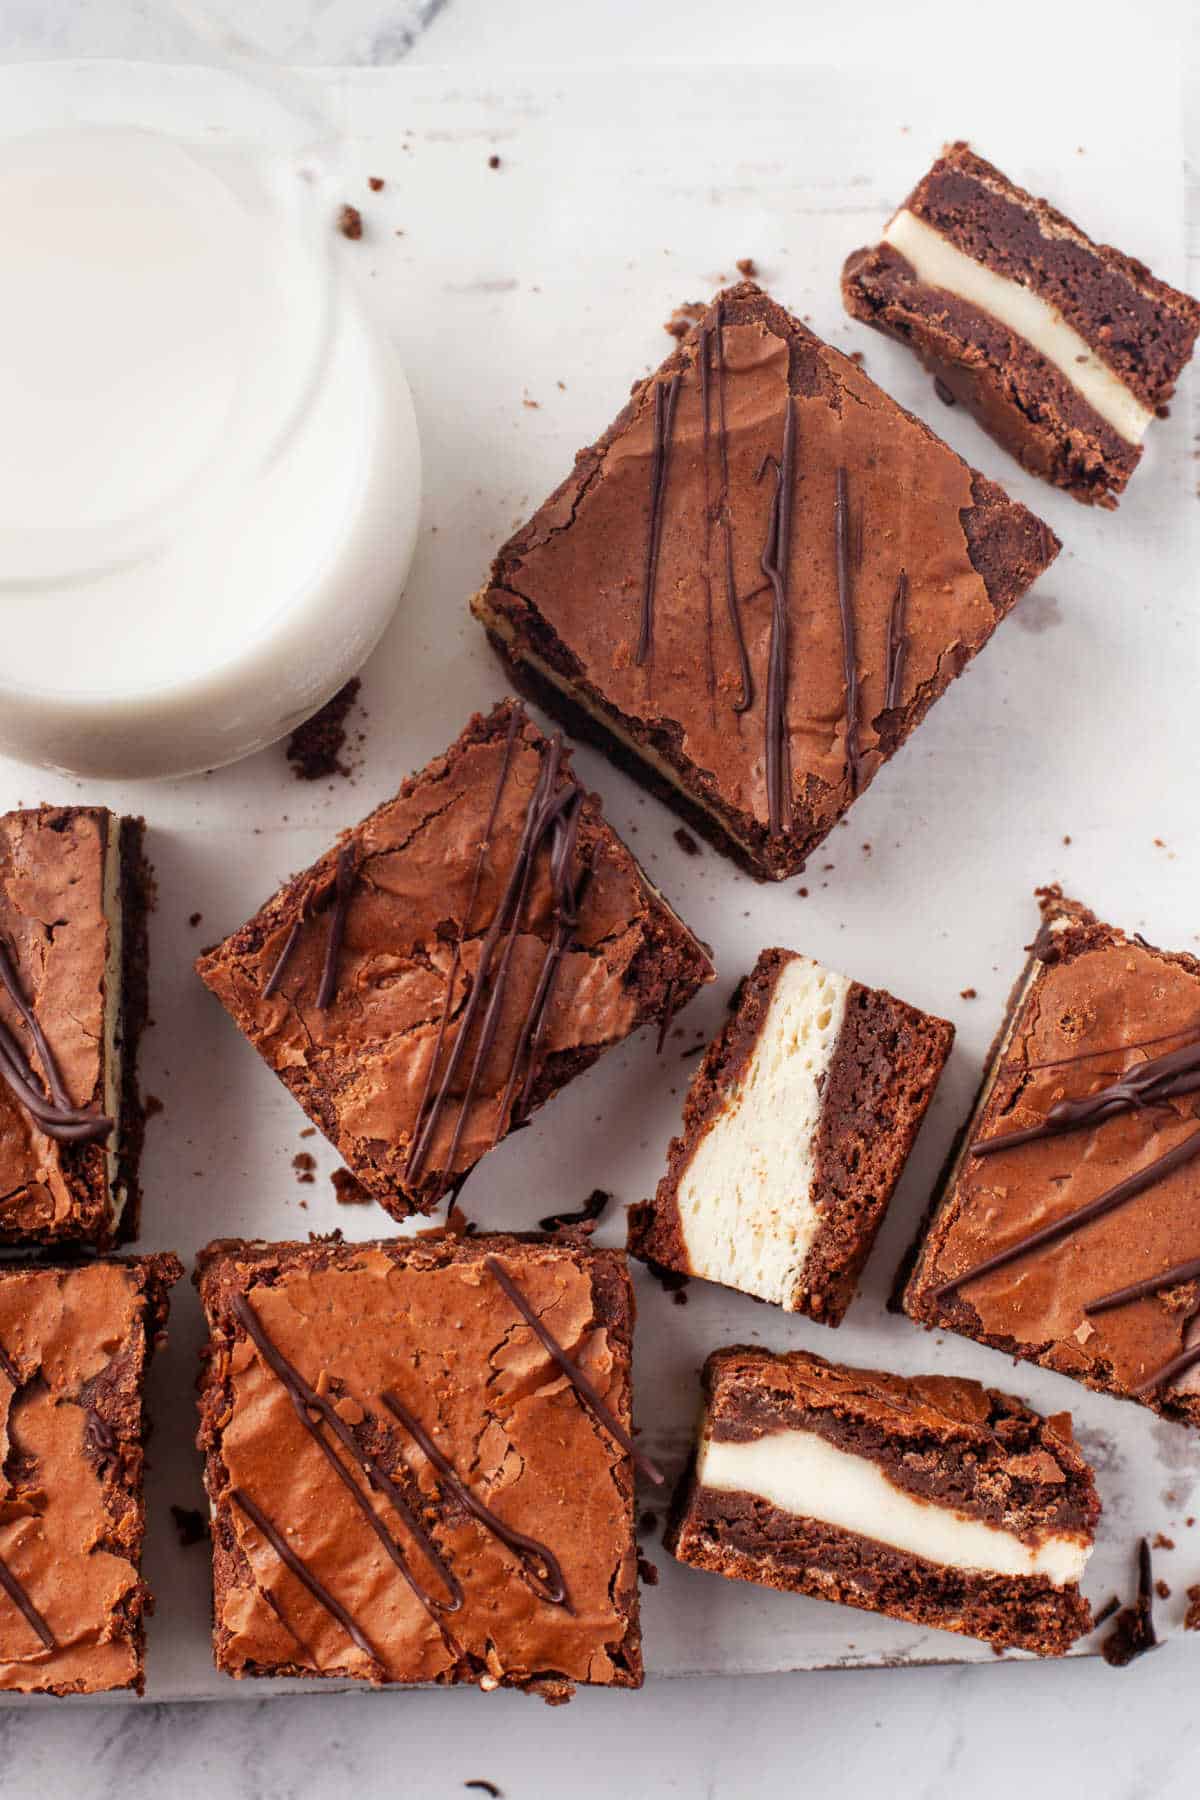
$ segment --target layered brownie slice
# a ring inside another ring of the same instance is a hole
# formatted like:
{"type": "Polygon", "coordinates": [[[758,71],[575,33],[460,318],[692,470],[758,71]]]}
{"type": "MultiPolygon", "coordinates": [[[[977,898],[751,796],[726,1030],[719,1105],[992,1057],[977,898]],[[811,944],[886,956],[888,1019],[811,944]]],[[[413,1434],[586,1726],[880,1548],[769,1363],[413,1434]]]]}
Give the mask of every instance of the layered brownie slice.
{"type": "Polygon", "coordinates": [[[144,1687],[144,1616],[153,1602],[140,1573],[145,1517],[142,1481],[146,1430],[143,1391],[147,1363],[164,1334],[169,1291],[183,1272],[178,1259],[166,1254],[62,1266],[13,1264],[0,1269],[0,1407],[6,1451],[0,1489],[0,1689],[61,1695],[144,1687]]]}
{"type": "Polygon", "coordinates": [[[989,1058],[971,1116],[958,1142],[904,1276],[903,1309],[922,1324],[951,1329],[1187,1423],[1200,1425],[1200,1360],[1195,1328],[1200,1293],[1200,961],[1184,953],[1167,953],[1102,922],[1053,887],[1041,892],[1042,925],[989,1058]]]}
{"type": "Polygon", "coordinates": [[[719,847],[763,879],[795,872],[1060,548],[1053,534],[749,281],[723,293],[658,371],[635,385],[630,401],[555,493],[502,548],[472,608],[518,683],[578,735],[591,737],[719,847]]]}
{"type": "Polygon", "coordinates": [[[598,1056],[648,1022],[668,1019],[714,974],[709,959],[602,816],[599,799],[579,787],[560,737],[543,738],[515,701],[471,721],[451,749],[424,769],[196,966],[203,979],[369,1192],[396,1217],[432,1210],[488,1150],[598,1056]]]}
{"type": "Polygon", "coordinates": [[[1079,1588],[1100,1508],[1091,1472],[1073,1438],[1069,1414],[1043,1418],[1019,1400],[967,1380],[935,1376],[909,1378],[837,1366],[804,1351],[777,1356],[758,1348],[734,1347],[713,1352],[704,1367],[704,1411],[695,1459],[677,1494],[667,1545],[682,1562],[729,1577],[837,1602],[985,1640],[998,1651],[1018,1647],[1046,1656],[1063,1654],[1092,1624],[1079,1588]]]}
{"type": "Polygon", "coordinates": [[[716,1281],[836,1326],[841,1322],[954,1040],[953,1026],[786,949],[765,950],[735,995],[731,1015],[706,1052],[685,1101],[683,1135],[673,1140],[655,1200],[630,1208],[629,1248],[635,1255],[667,1269],[716,1281]]]}
{"type": "Polygon", "coordinates": [[[1200,304],[1155,278],[1144,264],[1092,240],[1047,202],[1026,192],[960,142],[949,146],[887,225],[880,245],[853,253],[843,269],[843,298],[850,313],[909,345],[941,385],[942,398],[961,400],[989,433],[1030,470],[1087,503],[1113,508],[1140,459],[1146,429],[1170,398],[1200,331],[1200,304]]]}
{"type": "Polygon", "coordinates": [[[0,815],[0,1244],[77,1245],[105,1249],[136,1234],[140,1204],[138,1169],[144,1121],[136,1079],[137,1046],[146,1019],[148,954],[146,922],[150,878],[142,853],[143,822],[94,807],[44,807],[0,815]]]}
{"type": "Polygon", "coordinates": [[[213,1514],[214,1648],[217,1667],[236,1677],[280,1675],[521,1687],[561,1701],[577,1683],[630,1687],[640,1685],[630,1368],[634,1302],[622,1254],[523,1238],[435,1234],[387,1243],[216,1243],[201,1255],[198,1280],[212,1335],[202,1382],[200,1439],[213,1514]]]}

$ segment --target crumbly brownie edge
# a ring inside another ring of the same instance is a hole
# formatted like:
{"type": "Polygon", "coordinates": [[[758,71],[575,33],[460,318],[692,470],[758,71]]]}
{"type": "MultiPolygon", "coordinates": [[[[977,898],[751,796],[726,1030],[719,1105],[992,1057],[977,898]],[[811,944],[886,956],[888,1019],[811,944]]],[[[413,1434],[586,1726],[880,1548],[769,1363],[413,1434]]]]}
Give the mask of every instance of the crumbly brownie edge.
{"type": "MultiPolygon", "coordinates": [[[[228,1522],[228,1503],[223,1500],[221,1438],[233,1404],[229,1383],[214,1372],[216,1337],[232,1340],[242,1329],[230,1316],[230,1300],[261,1282],[272,1284],[292,1269],[330,1263],[351,1267],[355,1256],[367,1249],[385,1252],[398,1266],[426,1261],[434,1268],[498,1253],[519,1261],[568,1256],[590,1269],[596,1321],[607,1331],[614,1349],[613,1365],[623,1373],[620,1395],[611,1396],[617,1416],[632,1430],[632,1355],[635,1297],[622,1251],[554,1244],[539,1234],[472,1234],[430,1231],[409,1239],[346,1244],[339,1234],[305,1243],[216,1239],[198,1253],[194,1275],[209,1332],[198,1383],[200,1424],[196,1445],[204,1457],[205,1483],[213,1508],[213,1655],[217,1667],[236,1678],[364,1679],[352,1666],[322,1674],[299,1664],[264,1667],[231,1667],[223,1659],[219,1597],[239,1583],[240,1556],[228,1522]]],[[[619,1672],[608,1686],[634,1689],[643,1685],[643,1667],[636,1557],[631,1548],[625,1572],[628,1584],[613,1594],[626,1627],[622,1643],[608,1647],[619,1672]]],[[[567,1701],[578,1683],[549,1670],[517,1685],[552,1702],[567,1701]]],[[[629,1457],[614,1464],[613,1477],[623,1500],[631,1547],[635,1544],[635,1477],[629,1457]]],[[[472,1667],[469,1659],[441,1677],[438,1685],[473,1684],[486,1671],[472,1667]]]]}
{"type": "Polygon", "coordinates": [[[125,1202],[115,1241],[123,1244],[136,1239],[140,1226],[142,1199],[140,1164],[147,1118],[138,1080],[138,1060],[141,1038],[149,1017],[149,943],[148,918],[153,899],[153,872],[144,852],[145,822],[141,817],[122,817],[119,823],[120,832],[122,933],[121,1009],[118,1027],[122,1048],[122,1084],[118,1138],[117,1185],[125,1190],[125,1202]]]}

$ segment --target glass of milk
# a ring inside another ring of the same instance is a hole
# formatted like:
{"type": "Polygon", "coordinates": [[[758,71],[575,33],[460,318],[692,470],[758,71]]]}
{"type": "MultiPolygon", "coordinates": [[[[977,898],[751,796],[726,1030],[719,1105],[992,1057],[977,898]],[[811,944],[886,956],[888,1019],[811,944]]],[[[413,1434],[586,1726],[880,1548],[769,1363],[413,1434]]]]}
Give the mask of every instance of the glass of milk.
{"type": "Polygon", "coordinates": [[[91,777],[170,777],[229,763],[280,737],[321,705],[364,663],[398,604],[414,549],[420,502],[420,453],[405,375],[344,265],[362,250],[337,239],[336,141],[299,86],[202,63],[166,66],[97,62],[0,68],[0,217],[4,219],[0,305],[0,432],[6,439],[0,488],[0,753],[91,777]]]}

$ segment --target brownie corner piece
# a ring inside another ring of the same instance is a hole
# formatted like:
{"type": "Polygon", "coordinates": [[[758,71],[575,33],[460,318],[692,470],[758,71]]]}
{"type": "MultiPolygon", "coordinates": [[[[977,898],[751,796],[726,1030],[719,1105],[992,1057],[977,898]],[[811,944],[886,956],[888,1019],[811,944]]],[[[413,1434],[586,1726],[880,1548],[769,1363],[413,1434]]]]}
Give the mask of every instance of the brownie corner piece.
{"type": "Polygon", "coordinates": [[[179,1260],[170,1253],[67,1264],[10,1263],[0,1268],[0,1398],[6,1443],[20,1451],[4,1463],[4,1520],[0,1528],[0,1687],[14,1693],[82,1694],[144,1687],[144,1618],[152,1599],[140,1572],[145,1516],[142,1481],[146,1432],[143,1392],[147,1363],[164,1335],[170,1289],[183,1273],[179,1260]]]}
{"type": "Polygon", "coordinates": [[[458,740],[196,965],[202,978],[364,1186],[395,1217],[431,1211],[502,1138],[600,1055],[648,1022],[668,1020],[714,975],[707,953],[651,883],[603,815],[599,798],[580,787],[560,735],[543,737],[518,703],[511,700],[472,718],[458,740]]]}
{"type": "Polygon", "coordinates": [[[1156,278],[1143,263],[1089,237],[1046,201],[1024,191],[961,142],[949,145],[886,226],[881,243],[852,253],[842,272],[843,299],[850,314],[908,345],[936,378],[942,398],[963,403],[982,426],[1026,468],[1086,503],[1114,508],[1141,458],[1145,433],[1154,417],[1163,413],[1200,332],[1200,303],[1156,278]]]}
{"type": "Polygon", "coordinates": [[[655,1198],[630,1209],[629,1248],[634,1255],[660,1267],[722,1283],[833,1326],[841,1323],[954,1041],[953,1026],[880,990],[867,987],[788,949],[765,949],[737,992],[731,1014],[704,1056],[685,1100],[682,1135],[673,1140],[655,1198]]]}
{"type": "Polygon", "coordinates": [[[1101,1508],[1091,1470],[1074,1440],[1069,1414],[1046,1418],[1013,1397],[962,1379],[939,1376],[908,1377],[836,1365],[805,1351],[778,1355],[757,1347],[735,1346],[713,1352],[703,1369],[704,1409],[694,1458],[676,1493],[666,1543],[678,1560],[695,1568],[983,1639],[998,1652],[1016,1647],[1043,1656],[1063,1655],[1092,1624],[1080,1586],[1101,1508]]]}
{"type": "Polygon", "coordinates": [[[1050,529],[966,464],[927,428],[751,281],[723,292],[656,373],[636,383],[630,401],[556,491],[501,548],[471,607],[516,684],[577,735],[594,741],[715,845],[762,880],[795,873],[1060,548],[1050,529]]]}
{"type": "Polygon", "coordinates": [[[140,1037],[147,1018],[148,943],[145,918],[152,899],[152,879],[143,854],[143,820],[116,816],[100,806],[45,806],[0,814],[0,1196],[0,1245],[108,1250],[136,1235],[140,1211],[139,1165],[144,1123],[136,1069],[140,1037]]]}
{"type": "Polygon", "coordinates": [[[1103,921],[1055,887],[1039,891],[1042,922],[986,1063],[973,1108],[955,1146],[905,1270],[900,1305],[916,1322],[953,1331],[1066,1375],[1106,1394],[1139,1401],[1168,1419],[1200,1426],[1200,1351],[1192,1347],[1190,1329],[1200,1265],[1200,1132],[1191,1098],[1200,1087],[1200,960],[1186,953],[1164,951],[1103,921]]]}
{"type": "Polygon", "coordinates": [[[201,1441],[213,1518],[214,1652],[218,1668],[234,1676],[303,1676],[395,1684],[428,1683],[518,1687],[558,1703],[579,1684],[636,1687],[641,1684],[631,1407],[632,1291],[622,1253],[531,1238],[438,1232],[384,1243],[217,1243],[201,1255],[197,1279],[212,1338],[201,1389],[201,1441]]]}

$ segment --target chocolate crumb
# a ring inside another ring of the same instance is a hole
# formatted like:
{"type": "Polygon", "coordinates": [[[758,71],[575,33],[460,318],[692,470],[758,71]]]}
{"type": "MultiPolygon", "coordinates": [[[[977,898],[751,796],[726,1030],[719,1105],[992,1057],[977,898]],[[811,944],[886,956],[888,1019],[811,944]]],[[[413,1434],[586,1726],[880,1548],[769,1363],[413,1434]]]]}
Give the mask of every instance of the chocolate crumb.
{"type": "Polygon", "coordinates": [[[691,858],[700,854],[700,848],[696,840],[684,827],[680,826],[673,833],[674,839],[681,850],[691,858]]]}
{"type": "Polygon", "coordinates": [[[1175,1541],[1161,1532],[1156,1533],[1152,1541],[1152,1547],[1167,1550],[1173,1550],[1175,1547],[1175,1541]]]}
{"type": "Polygon", "coordinates": [[[1068,846],[1073,842],[1070,834],[1064,835],[1062,840],[1063,844],[1068,846]]]}
{"type": "Polygon", "coordinates": [[[343,236],[351,240],[360,240],[363,235],[363,222],[361,212],[351,204],[345,203],[340,209],[337,219],[337,228],[343,236]]]}
{"type": "Polygon", "coordinates": [[[737,260],[736,265],[737,270],[744,278],[752,280],[757,278],[758,271],[754,257],[745,257],[737,260]]]}
{"type": "Polygon", "coordinates": [[[849,359],[852,363],[861,368],[865,366],[865,354],[860,350],[856,350],[850,353],[849,359]]]}
{"type": "Polygon", "coordinates": [[[347,734],[346,717],[357,700],[361,687],[361,678],[353,677],[318,711],[291,734],[286,749],[287,760],[293,764],[296,779],[313,781],[337,775],[345,777],[353,773],[352,768],[341,760],[347,734]]]}
{"type": "Polygon", "coordinates": [[[1184,1621],[1184,1628],[1191,1631],[1200,1630],[1200,1584],[1189,1587],[1186,1591],[1189,1604],[1186,1611],[1184,1621]]]}
{"type": "Polygon", "coordinates": [[[705,1048],[705,1040],[702,1039],[680,1053],[680,1060],[688,1060],[701,1053],[705,1048]]]}
{"type": "Polygon", "coordinates": [[[1111,1618],[1119,1609],[1120,1604],[1119,1598],[1113,1594],[1100,1610],[1093,1617],[1093,1630],[1097,1629],[1111,1618]]]}
{"type": "Polygon", "coordinates": [[[204,1541],[209,1535],[208,1521],[203,1513],[196,1508],[184,1507],[172,1504],[170,1510],[176,1529],[180,1548],[188,1548],[204,1541]]]}
{"type": "Polygon", "coordinates": [[[335,1191],[336,1202],[340,1204],[366,1204],[372,1199],[368,1192],[346,1168],[340,1168],[331,1173],[330,1179],[335,1191]]]}
{"type": "Polygon", "coordinates": [[[302,1140],[311,1138],[316,1135],[316,1127],[310,1126],[300,1130],[299,1135],[302,1140]]]}
{"type": "Polygon", "coordinates": [[[202,913],[197,911],[189,915],[188,923],[190,927],[195,928],[201,923],[203,917],[202,913]]]}
{"type": "Polygon", "coordinates": [[[297,1153],[292,1160],[292,1165],[298,1181],[303,1184],[312,1184],[315,1180],[316,1159],[311,1153],[302,1151],[297,1153]]]}
{"type": "Polygon", "coordinates": [[[948,407],[956,406],[956,397],[941,377],[935,377],[934,382],[935,393],[941,402],[948,407]]]}
{"type": "Polygon", "coordinates": [[[539,1229],[550,1234],[562,1230],[581,1229],[589,1234],[612,1199],[612,1194],[596,1187],[579,1209],[547,1216],[539,1221],[539,1229]]]}
{"type": "Polygon", "coordinates": [[[657,1530],[658,1520],[656,1513],[651,1510],[646,1510],[640,1515],[637,1525],[637,1536],[647,1536],[652,1534],[657,1530]]]}
{"type": "Polygon", "coordinates": [[[669,320],[664,323],[664,330],[677,340],[683,340],[696,322],[704,316],[706,309],[702,303],[694,302],[681,304],[673,312],[669,320]]]}
{"type": "Polygon", "coordinates": [[[501,157],[497,154],[492,154],[488,159],[488,165],[489,169],[496,170],[501,167],[501,157]]]}
{"type": "Polygon", "coordinates": [[[799,897],[805,898],[809,897],[809,889],[803,886],[797,889],[797,893],[799,897]]]}
{"type": "Polygon", "coordinates": [[[491,1797],[491,1800],[502,1800],[502,1791],[497,1785],[486,1779],[472,1779],[464,1782],[463,1786],[468,1789],[480,1791],[491,1797]]]}
{"type": "Polygon", "coordinates": [[[1159,1598],[1165,1601],[1171,1597],[1171,1589],[1168,1583],[1164,1580],[1160,1578],[1155,1581],[1155,1592],[1159,1598]]]}
{"type": "Polygon", "coordinates": [[[1120,1611],[1112,1630],[1101,1645],[1101,1652],[1106,1662],[1115,1667],[1124,1667],[1143,1655],[1159,1647],[1161,1642],[1156,1633],[1153,1621],[1154,1584],[1149,1540],[1141,1538],[1138,1548],[1138,1589],[1134,1604],[1120,1611]]]}
{"type": "Polygon", "coordinates": [[[158,1096],[151,1094],[145,1096],[144,1107],[144,1117],[148,1120],[164,1111],[164,1104],[158,1096]]]}
{"type": "Polygon", "coordinates": [[[660,1578],[658,1568],[645,1557],[639,1554],[637,1558],[638,1571],[642,1582],[648,1586],[657,1586],[660,1578]]]}
{"type": "Polygon", "coordinates": [[[385,185],[384,179],[377,176],[370,176],[368,179],[368,185],[372,192],[381,192],[385,185]]]}
{"type": "Polygon", "coordinates": [[[960,998],[964,1000],[971,1000],[978,997],[977,990],[973,987],[967,987],[960,991],[960,998]]]}

